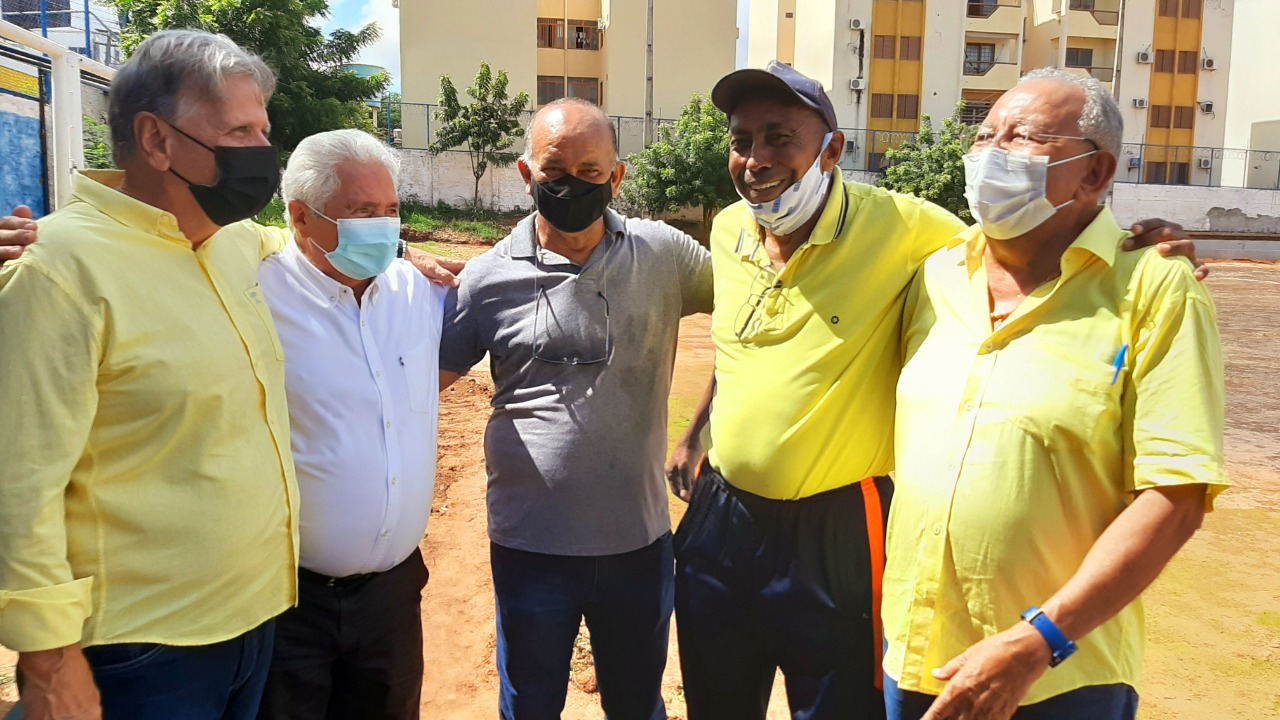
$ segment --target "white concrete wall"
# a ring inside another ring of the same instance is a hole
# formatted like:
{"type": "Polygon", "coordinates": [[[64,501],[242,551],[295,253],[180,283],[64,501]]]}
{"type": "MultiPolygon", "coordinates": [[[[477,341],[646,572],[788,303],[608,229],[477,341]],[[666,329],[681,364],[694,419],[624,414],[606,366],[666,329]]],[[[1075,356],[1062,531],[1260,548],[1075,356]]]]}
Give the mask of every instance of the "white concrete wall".
{"type": "Polygon", "coordinates": [[[1280,191],[1268,190],[1134,184],[1116,184],[1110,204],[1120,224],[1156,217],[1177,222],[1188,230],[1229,233],[1280,233],[1280,191]]]}
{"type": "MultiPolygon", "coordinates": [[[[1234,27],[1234,41],[1231,48],[1229,84],[1225,121],[1225,147],[1280,151],[1280,142],[1273,142],[1268,129],[1268,122],[1280,121],[1280,92],[1275,89],[1273,75],[1280,62],[1280,44],[1275,42],[1276,31],[1280,26],[1280,3],[1275,0],[1235,0],[1234,27]]],[[[1225,162],[1224,173],[1236,178],[1246,173],[1259,177],[1249,185],[1262,186],[1264,176],[1268,185],[1275,180],[1274,168],[1246,169],[1244,158],[1233,158],[1225,162]]]]}
{"type": "Polygon", "coordinates": [[[926,7],[924,38],[924,57],[920,112],[929,115],[934,122],[934,128],[940,127],[942,119],[951,115],[961,96],[962,65],[964,56],[967,2],[929,2],[926,7]]]}
{"type": "MultiPolygon", "coordinates": [[[[401,164],[400,193],[402,199],[430,205],[441,201],[452,206],[461,206],[473,201],[474,179],[468,154],[464,152],[447,152],[434,156],[424,150],[404,149],[398,151],[401,164]]],[[[528,209],[532,207],[532,201],[525,191],[523,181],[515,165],[503,168],[490,168],[480,182],[480,201],[499,210],[528,209]]]]}

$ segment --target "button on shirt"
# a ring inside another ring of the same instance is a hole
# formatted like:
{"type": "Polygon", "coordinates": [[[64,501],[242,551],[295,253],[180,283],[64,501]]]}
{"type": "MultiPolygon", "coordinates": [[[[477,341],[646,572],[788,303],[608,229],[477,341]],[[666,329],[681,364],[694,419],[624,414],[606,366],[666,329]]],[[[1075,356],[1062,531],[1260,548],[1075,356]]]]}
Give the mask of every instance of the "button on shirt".
{"type": "Polygon", "coordinates": [[[466,264],[447,316],[441,351],[441,368],[462,374],[489,353],[495,391],[485,439],[490,537],[494,543],[514,549],[558,555],[609,555],[646,547],[670,529],[663,469],[667,447],[667,408],[680,316],[711,310],[711,263],[707,251],[686,235],[662,223],[626,218],[607,210],[604,238],[581,267],[539,247],[531,215],[492,250],[466,264]]]}
{"type": "Polygon", "coordinates": [[[258,276],[287,356],[286,379],[293,451],[301,499],[301,567],[334,578],[389,570],[407,557],[422,539],[430,512],[435,473],[438,408],[438,351],[446,290],[432,284],[406,261],[397,260],[368,286],[359,304],[352,290],[320,272],[292,242],[263,263],[258,276]]]}
{"type": "Polygon", "coordinates": [[[717,392],[711,409],[709,460],[733,486],[773,499],[800,499],[891,471],[894,389],[900,367],[900,324],[905,291],[922,261],[964,227],[956,217],[932,203],[858,183],[844,182],[837,172],[831,193],[809,240],[799,248],[780,271],[775,271],[761,243],[761,232],[744,203],[736,203],[717,215],[710,240],[715,270],[715,306],[712,328],[716,349],[717,392]]]}
{"type": "Polygon", "coordinates": [[[0,270],[0,549],[0,643],[19,651],[126,642],[203,645],[239,636],[293,605],[296,597],[296,488],[289,445],[283,354],[257,282],[258,263],[276,242],[250,222],[226,226],[194,250],[172,215],[115,191],[123,173],[77,174],[69,206],[39,221],[39,241],[0,270]]]}
{"type": "MultiPolygon", "coordinates": [[[[1105,209],[1063,254],[1060,279],[1033,292],[999,330],[991,329],[983,235],[974,227],[959,237],[966,242],[929,258],[908,300],[904,339],[906,363],[898,387],[896,491],[889,519],[883,614],[888,650],[884,668],[905,690],[937,694],[945,687],[929,673],[977,642],[1017,623],[1021,612],[1048,599],[1075,574],[1095,541],[1141,490],[1183,484],[1207,484],[1209,501],[1226,486],[1223,468],[1223,369],[1213,304],[1186,261],[1161,258],[1155,251],[1118,252],[1124,233],[1105,209]],[[1118,373],[1113,363],[1124,345],[1130,345],[1118,373]]],[[[1033,684],[1023,703],[1034,703],[1084,686],[1119,683],[1137,686],[1143,654],[1142,604],[1137,600],[1078,642],[1079,652],[1033,684]]]]}

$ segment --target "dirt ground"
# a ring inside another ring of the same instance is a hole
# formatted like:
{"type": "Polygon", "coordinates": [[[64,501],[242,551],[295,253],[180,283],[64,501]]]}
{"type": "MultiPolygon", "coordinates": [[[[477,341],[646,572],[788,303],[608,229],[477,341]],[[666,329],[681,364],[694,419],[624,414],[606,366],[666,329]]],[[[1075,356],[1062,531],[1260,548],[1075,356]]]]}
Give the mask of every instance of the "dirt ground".
{"type": "MultiPolygon", "coordinates": [[[[1222,496],[1202,529],[1145,596],[1148,627],[1148,659],[1141,688],[1143,720],[1280,718],[1280,561],[1280,396],[1276,391],[1280,365],[1280,265],[1223,261],[1214,265],[1209,285],[1216,299],[1226,361],[1227,413],[1226,455],[1233,488],[1222,496]]],[[[484,470],[481,442],[492,387],[486,368],[480,368],[442,394],[437,489],[428,534],[422,545],[432,575],[423,600],[425,672],[422,718],[463,720],[494,717],[496,704],[495,635],[485,527],[484,470]]],[[[683,323],[672,396],[670,432],[675,435],[684,427],[705,386],[712,360],[705,315],[683,323]]],[[[570,720],[602,719],[587,652],[578,653],[564,718],[570,720]]],[[[671,718],[685,717],[673,634],[664,690],[671,718]]],[[[0,717],[15,697],[12,681],[13,654],[0,649],[0,717]]],[[[780,684],[776,689],[770,720],[787,718],[780,684]]],[[[673,520],[678,520],[684,504],[672,502],[673,520]]],[[[473,247],[460,247],[455,252],[466,257],[477,253],[473,247]]]]}

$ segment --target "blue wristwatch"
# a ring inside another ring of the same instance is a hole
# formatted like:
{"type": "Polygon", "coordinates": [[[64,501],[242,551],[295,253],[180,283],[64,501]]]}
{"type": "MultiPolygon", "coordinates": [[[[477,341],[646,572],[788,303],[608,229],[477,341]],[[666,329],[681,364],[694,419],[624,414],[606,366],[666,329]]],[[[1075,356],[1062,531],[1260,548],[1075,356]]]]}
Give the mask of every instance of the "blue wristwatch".
{"type": "Polygon", "coordinates": [[[1049,646],[1052,654],[1049,666],[1056,667],[1077,651],[1078,647],[1076,643],[1068,639],[1039,607],[1032,606],[1021,615],[1021,619],[1031,624],[1042,636],[1049,646]]]}

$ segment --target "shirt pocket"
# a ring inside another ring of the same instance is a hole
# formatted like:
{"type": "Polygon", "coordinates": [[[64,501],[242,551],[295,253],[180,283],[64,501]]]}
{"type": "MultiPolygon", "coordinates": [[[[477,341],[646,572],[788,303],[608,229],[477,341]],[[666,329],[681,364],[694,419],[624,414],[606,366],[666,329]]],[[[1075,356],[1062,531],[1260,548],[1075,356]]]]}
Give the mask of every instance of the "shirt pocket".
{"type": "Polygon", "coordinates": [[[438,358],[432,359],[432,346],[430,342],[423,342],[422,344],[403,353],[400,359],[405,375],[409,406],[412,411],[425,413],[436,412],[438,408],[438,358]]]}
{"type": "Polygon", "coordinates": [[[262,323],[261,334],[270,345],[277,360],[281,361],[285,359],[284,352],[273,322],[272,316],[260,286],[256,285],[245,291],[246,297],[262,323]]]}

